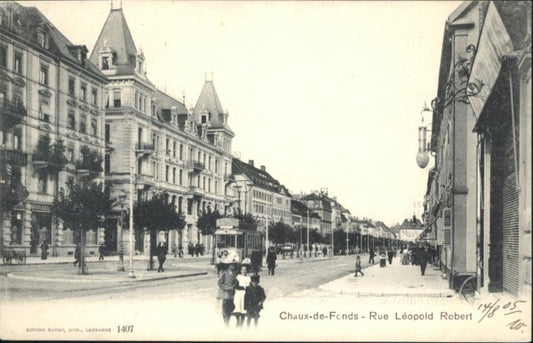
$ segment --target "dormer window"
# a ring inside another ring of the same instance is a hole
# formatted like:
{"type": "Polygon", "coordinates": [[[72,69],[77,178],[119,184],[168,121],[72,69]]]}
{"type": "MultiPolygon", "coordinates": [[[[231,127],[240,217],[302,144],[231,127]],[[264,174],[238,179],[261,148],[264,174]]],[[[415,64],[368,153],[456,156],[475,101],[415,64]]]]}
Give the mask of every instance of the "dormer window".
{"type": "Polygon", "coordinates": [[[102,70],[108,70],[109,68],[109,58],[108,56],[104,56],[103,58],[102,56],[101,67],[102,65],[102,70]]]}
{"type": "Polygon", "coordinates": [[[47,44],[48,38],[46,33],[42,30],[38,30],[37,35],[37,39],[38,43],[41,47],[46,49],[47,48],[47,44]]]}
{"type": "Polygon", "coordinates": [[[206,124],[207,122],[207,117],[206,115],[202,115],[201,118],[201,122],[202,124],[206,124]]]}

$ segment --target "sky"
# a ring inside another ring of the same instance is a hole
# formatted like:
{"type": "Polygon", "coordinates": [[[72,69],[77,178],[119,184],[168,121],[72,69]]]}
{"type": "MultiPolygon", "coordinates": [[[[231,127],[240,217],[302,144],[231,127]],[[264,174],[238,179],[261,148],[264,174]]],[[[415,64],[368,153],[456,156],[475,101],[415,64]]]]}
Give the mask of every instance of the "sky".
{"type": "MultiPolygon", "coordinates": [[[[213,80],[222,105],[229,114],[229,125],[237,135],[233,140],[233,153],[244,161],[253,160],[256,166],[265,165],[268,172],[295,194],[324,188],[355,216],[381,220],[390,226],[414,215],[421,216],[428,172],[434,161],[424,169],[418,168],[415,158],[418,148],[417,134],[422,106],[436,96],[442,38],[446,19],[461,3],[452,1],[342,2],[258,2],[131,1],[123,0],[122,7],[137,49],[143,49],[149,79],[162,90],[193,107],[206,77],[213,80]]],[[[84,44],[91,51],[110,10],[111,1],[20,2],[26,6],[36,6],[73,44],[84,44]]],[[[431,123],[430,115],[426,115],[424,124],[431,123]]],[[[112,3],[116,9],[121,2],[116,0],[112,3]]]]}

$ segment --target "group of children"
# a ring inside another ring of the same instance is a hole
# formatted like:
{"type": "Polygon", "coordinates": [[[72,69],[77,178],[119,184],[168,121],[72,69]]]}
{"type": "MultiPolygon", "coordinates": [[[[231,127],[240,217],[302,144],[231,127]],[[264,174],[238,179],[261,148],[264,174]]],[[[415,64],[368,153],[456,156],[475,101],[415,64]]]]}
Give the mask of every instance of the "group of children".
{"type": "Polygon", "coordinates": [[[219,294],[217,298],[222,299],[222,312],[225,325],[229,325],[231,315],[235,315],[237,322],[237,327],[242,327],[244,322],[244,318],[247,317],[247,325],[250,326],[251,320],[254,319],[254,325],[257,326],[259,315],[266,297],[264,290],[259,284],[260,276],[256,273],[250,276],[248,274],[249,263],[231,263],[221,265],[224,270],[218,281],[219,290],[219,294]]]}

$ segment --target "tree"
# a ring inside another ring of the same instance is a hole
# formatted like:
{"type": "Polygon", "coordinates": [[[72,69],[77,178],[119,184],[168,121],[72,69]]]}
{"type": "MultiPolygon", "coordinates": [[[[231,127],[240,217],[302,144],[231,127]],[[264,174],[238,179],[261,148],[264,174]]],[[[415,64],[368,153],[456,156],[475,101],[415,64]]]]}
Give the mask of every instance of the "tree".
{"type": "MultiPolygon", "coordinates": [[[[212,236],[214,243],[214,237],[216,229],[216,220],[222,217],[218,210],[213,211],[213,212],[209,209],[208,211],[200,215],[197,221],[197,227],[199,228],[202,235],[208,235],[212,236]]],[[[212,255],[211,264],[214,264],[215,258],[215,249],[213,246],[212,251],[212,255]]]]}
{"type": "Polygon", "coordinates": [[[320,243],[324,242],[324,237],[319,233],[317,229],[311,229],[309,233],[309,240],[310,244],[316,243],[320,243]]]}
{"type": "Polygon", "coordinates": [[[69,180],[66,185],[67,191],[62,187],[54,199],[52,209],[52,214],[66,223],[70,225],[79,233],[80,241],[80,257],[79,274],[89,274],[85,264],[85,233],[91,229],[97,229],[103,222],[104,216],[110,212],[112,202],[109,196],[110,187],[105,189],[101,183],[92,182],[85,179],[77,181],[69,180]]]}
{"type": "Polygon", "coordinates": [[[155,252],[157,237],[157,233],[160,231],[167,231],[176,229],[180,230],[184,228],[186,224],[183,213],[176,212],[176,206],[172,203],[168,203],[168,194],[164,193],[158,193],[148,200],[137,202],[134,207],[133,217],[135,230],[143,232],[145,228],[149,231],[150,237],[150,253],[149,270],[153,270],[153,256],[155,252]]]}
{"type": "Polygon", "coordinates": [[[269,240],[270,240],[277,244],[280,244],[288,242],[292,242],[294,237],[292,228],[288,224],[278,221],[270,224],[269,229],[269,240]]]}
{"type": "Polygon", "coordinates": [[[239,228],[245,230],[249,230],[256,231],[257,227],[258,221],[256,217],[249,213],[244,213],[244,214],[239,210],[240,211],[233,213],[233,218],[239,219],[239,228]]]}

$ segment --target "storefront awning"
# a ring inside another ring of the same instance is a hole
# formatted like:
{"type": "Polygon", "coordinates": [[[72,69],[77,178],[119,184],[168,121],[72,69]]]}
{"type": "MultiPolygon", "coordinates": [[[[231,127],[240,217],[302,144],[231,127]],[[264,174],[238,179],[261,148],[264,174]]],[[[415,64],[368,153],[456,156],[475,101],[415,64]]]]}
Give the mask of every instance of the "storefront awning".
{"type": "Polygon", "coordinates": [[[490,2],[482,30],[476,55],[473,64],[469,79],[469,85],[474,85],[480,89],[472,93],[476,94],[468,97],[475,116],[479,119],[482,113],[484,106],[490,95],[500,72],[502,64],[503,57],[511,53],[514,49],[511,39],[501,18],[494,4],[490,2]]]}

